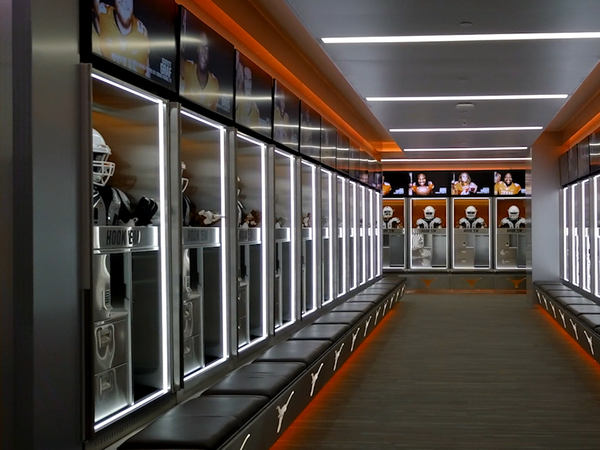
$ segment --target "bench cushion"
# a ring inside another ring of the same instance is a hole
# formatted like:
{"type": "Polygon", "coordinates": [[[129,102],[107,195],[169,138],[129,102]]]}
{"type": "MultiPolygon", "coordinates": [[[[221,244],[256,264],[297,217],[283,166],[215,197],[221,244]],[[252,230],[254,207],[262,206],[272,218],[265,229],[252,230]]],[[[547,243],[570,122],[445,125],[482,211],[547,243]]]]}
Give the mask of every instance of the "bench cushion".
{"type": "Polygon", "coordinates": [[[275,363],[267,362],[255,362],[239,369],[233,372],[203,393],[203,395],[233,395],[238,394],[267,396],[271,399],[275,397],[305,369],[306,365],[300,362],[279,362],[275,363]]]}
{"type": "Polygon", "coordinates": [[[581,297],[581,294],[580,294],[569,289],[564,290],[560,289],[546,289],[545,292],[549,295],[554,296],[575,297],[581,297]]]}
{"type": "Polygon", "coordinates": [[[361,312],[365,313],[374,307],[373,302],[363,302],[357,301],[355,302],[347,302],[342,304],[338,306],[331,311],[335,312],[361,312]]]}
{"type": "Polygon", "coordinates": [[[303,329],[292,336],[289,340],[328,340],[333,343],[340,339],[350,328],[350,326],[345,324],[313,324],[303,329]]]}
{"type": "Polygon", "coordinates": [[[598,314],[583,314],[577,317],[585,325],[597,332],[599,331],[600,323],[600,315],[598,314]]]}
{"type": "Polygon", "coordinates": [[[119,449],[186,449],[209,450],[216,449],[240,428],[239,421],[233,417],[218,417],[174,416],[164,415],[121,445],[119,449]]]}
{"type": "Polygon", "coordinates": [[[205,417],[212,416],[228,416],[236,418],[240,422],[240,426],[251,419],[259,410],[269,402],[269,398],[265,396],[235,395],[202,395],[177,406],[167,413],[167,415],[173,415],[178,417],[187,416],[205,417]]]}
{"type": "Polygon", "coordinates": [[[373,304],[377,303],[382,300],[384,296],[380,294],[359,294],[347,300],[346,303],[361,302],[369,302],[373,304]]]}
{"type": "Polygon", "coordinates": [[[552,298],[555,302],[566,307],[568,305],[596,305],[596,303],[591,300],[585,298],[581,296],[577,297],[569,297],[557,296],[552,298]]]}
{"type": "Polygon", "coordinates": [[[268,350],[255,361],[260,362],[277,362],[281,361],[290,362],[301,362],[308,366],[320,357],[331,345],[330,340],[316,340],[312,341],[302,340],[289,340],[278,344],[268,350]]]}
{"type": "Polygon", "coordinates": [[[571,304],[566,306],[566,309],[573,314],[577,316],[584,314],[600,314],[600,306],[596,305],[585,305],[571,304]]]}
{"type": "Polygon", "coordinates": [[[346,324],[353,325],[359,321],[364,315],[359,312],[331,312],[321,317],[314,322],[316,324],[346,324]]]}

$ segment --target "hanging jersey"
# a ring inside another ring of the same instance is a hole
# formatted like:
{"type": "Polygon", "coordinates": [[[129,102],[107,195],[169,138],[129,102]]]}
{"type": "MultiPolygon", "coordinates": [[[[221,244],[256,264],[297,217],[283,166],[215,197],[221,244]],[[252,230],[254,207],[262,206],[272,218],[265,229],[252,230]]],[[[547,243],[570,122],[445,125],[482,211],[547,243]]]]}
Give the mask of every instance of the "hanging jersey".
{"type": "Polygon", "coordinates": [[[197,64],[190,60],[186,60],[181,74],[180,93],[187,98],[201,105],[214,111],[216,108],[219,97],[219,83],[217,78],[210,72],[208,72],[206,85],[202,88],[197,72],[198,68],[197,64]]]}
{"type": "Polygon", "coordinates": [[[150,48],[147,30],[142,22],[133,16],[131,30],[127,35],[123,35],[117,23],[116,10],[113,6],[106,5],[102,3],[99,13],[100,32],[99,30],[99,42],[100,52],[102,56],[139,74],[149,77],[149,54],[150,48]]]}

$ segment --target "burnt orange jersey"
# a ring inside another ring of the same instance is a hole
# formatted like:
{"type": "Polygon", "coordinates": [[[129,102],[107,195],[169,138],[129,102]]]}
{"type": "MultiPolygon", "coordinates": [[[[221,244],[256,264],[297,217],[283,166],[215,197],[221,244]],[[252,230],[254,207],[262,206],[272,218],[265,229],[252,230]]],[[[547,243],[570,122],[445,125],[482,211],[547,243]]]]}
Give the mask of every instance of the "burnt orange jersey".
{"type": "Polygon", "coordinates": [[[184,64],[181,76],[180,91],[182,95],[197,103],[210,109],[215,111],[219,97],[219,84],[218,79],[212,73],[208,72],[208,79],[206,85],[202,87],[198,78],[197,72],[198,68],[197,64],[187,59],[184,64]]]}
{"type": "Polygon", "coordinates": [[[100,54],[104,57],[137,73],[148,77],[150,76],[149,63],[149,54],[150,48],[147,30],[142,22],[133,16],[132,21],[132,27],[128,34],[123,35],[117,23],[116,12],[115,8],[100,2],[99,19],[99,44],[100,54]]]}
{"type": "Polygon", "coordinates": [[[494,195],[515,195],[520,193],[521,189],[520,185],[517,183],[512,183],[509,187],[503,181],[497,182],[494,187],[494,195]]]}

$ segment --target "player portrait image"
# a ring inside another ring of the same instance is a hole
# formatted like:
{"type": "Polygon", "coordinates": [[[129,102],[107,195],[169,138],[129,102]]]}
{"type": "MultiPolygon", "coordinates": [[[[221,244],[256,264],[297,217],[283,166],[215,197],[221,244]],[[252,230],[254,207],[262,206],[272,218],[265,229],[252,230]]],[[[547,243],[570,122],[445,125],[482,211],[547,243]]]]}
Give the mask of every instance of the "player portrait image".
{"type": "Polygon", "coordinates": [[[492,195],[493,185],[492,181],[493,177],[492,173],[489,171],[464,171],[460,172],[452,172],[450,185],[451,187],[451,196],[474,196],[478,195],[487,196],[492,195]]]}
{"type": "Polygon", "coordinates": [[[157,0],[92,0],[92,52],[118,65],[123,67],[172,89],[175,85],[173,66],[175,60],[176,48],[174,26],[176,10],[176,4],[157,0]]]}
{"type": "MultiPolygon", "coordinates": [[[[336,168],[336,153],[337,131],[333,125],[323,118],[320,118],[321,127],[320,136],[320,151],[321,155],[320,160],[325,164],[333,168],[336,168]]],[[[304,134],[305,132],[303,126],[304,122],[301,120],[301,131],[302,143],[304,140],[304,134]]],[[[301,110],[304,110],[305,106],[303,102],[301,102],[301,110]]],[[[301,143],[301,152],[305,154],[305,151],[301,143]]]]}
{"type": "Polygon", "coordinates": [[[272,113],[272,79],[270,75],[237,50],[235,63],[236,69],[235,116],[235,121],[239,124],[247,127],[267,137],[271,137],[272,133],[271,121],[272,113]]]}
{"type": "Polygon", "coordinates": [[[477,184],[472,181],[470,176],[468,172],[461,172],[456,180],[453,179],[452,184],[452,195],[468,195],[476,193],[478,188],[477,184]]]}
{"type": "Polygon", "coordinates": [[[300,106],[299,99],[293,93],[277,80],[275,80],[274,89],[275,93],[274,98],[273,129],[273,136],[274,140],[295,150],[298,150],[299,139],[299,120],[300,106]]]}
{"type": "Polygon", "coordinates": [[[337,146],[336,155],[337,169],[345,173],[349,173],[350,153],[350,142],[348,137],[338,130],[337,131],[337,146]]]}
{"type": "Polygon", "coordinates": [[[408,180],[407,191],[409,196],[418,196],[449,195],[449,184],[448,173],[444,172],[428,171],[430,172],[408,172],[408,180]]]}
{"type": "Polygon", "coordinates": [[[182,96],[202,106],[229,118],[233,118],[233,99],[234,77],[232,69],[234,63],[235,53],[234,46],[184,8],[181,8],[180,68],[180,80],[179,91],[182,96]]]}
{"type": "Polygon", "coordinates": [[[525,184],[525,171],[521,170],[518,171],[494,172],[494,195],[501,196],[513,196],[523,194],[525,189],[524,182],[525,184]]]}

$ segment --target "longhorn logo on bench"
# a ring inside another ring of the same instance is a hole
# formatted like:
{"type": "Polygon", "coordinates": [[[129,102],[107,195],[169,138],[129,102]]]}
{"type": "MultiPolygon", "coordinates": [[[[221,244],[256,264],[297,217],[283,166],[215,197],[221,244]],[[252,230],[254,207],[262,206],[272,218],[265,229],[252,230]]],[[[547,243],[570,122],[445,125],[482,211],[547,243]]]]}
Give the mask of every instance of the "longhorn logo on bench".
{"type": "Polygon", "coordinates": [[[247,442],[251,435],[252,434],[248,434],[244,440],[239,450],[243,450],[247,442]]]}
{"type": "Polygon", "coordinates": [[[381,307],[380,307],[376,310],[376,314],[374,324],[375,326],[377,323],[378,317],[380,313],[381,307]]]}
{"type": "Polygon", "coordinates": [[[543,298],[546,310],[548,310],[548,304],[546,299],[543,295],[542,298],[543,298]]]}
{"type": "Polygon", "coordinates": [[[555,307],[553,303],[550,303],[551,308],[552,308],[555,319],[557,318],[556,313],[555,307]]]}
{"type": "Polygon", "coordinates": [[[584,328],[584,333],[585,335],[587,340],[590,347],[591,354],[594,355],[594,351],[592,339],[593,336],[592,335],[588,335],[587,331],[584,328]]]}
{"type": "Polygon", "coordinates": [[[360,330],[360,327],[358,327],[355,333],[352,334],[352,339],[351,352],[353,352],[355,344],[355,342],[360,330]]]}
{"type": "Polygon", "coordinates": [[[295,391],[292,391],[286,403],[282,406],[278,406],[276,407],[278,415],[278,423],[277,432],[278,434],[281,430],[282,423],[289,404],[293,395],[295,391]]]}
{"type": "Polygon", "coordinates": [[[364,337],[366,337],[366,336],[370,322],[372,318],[372,316],[370,316],[367,321],[365,327],[364,333],[364,337]]]}
{"type": "Polygon", "coordinates": [[[337,368],[337,364],[342,351],[344,347],[345,343],[344,344],[343,342],[338,351],[334,351],[335,355],[335,358],[333,370],[335,372],[337,368]]]}
{"type": "Polygon", "coordinates": [[[314,393],[314,389],[316,385],[316,383],[319,377],[321,369],[322,369],[324,363],[321,363],[316,373],[311,373],[311,386],[310,397],[312,397],[314,393]]]}
{"type": "Polygon", "coordinates": [[[386,301],[384,305],[383,311],[383,315],[385,315],[387,307],[388,307],[388,301],[386,301]]]}
{"type": "Polygon", "coordinates": [[[578,335],[576,322],[575,324],[572,319],[569,319],[574,332],[576,336],[577,341],[578,339],[578,335]]]}
{"type": "Polygon", "coordinates": [[[564,313],[559,309],[559,313],[560,313],[563,324],[563,327],[566,328],[566,324],[565,317],[564,313]]]}

